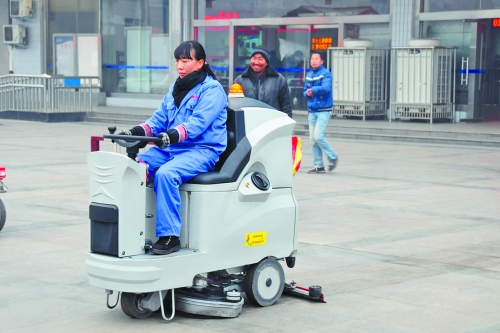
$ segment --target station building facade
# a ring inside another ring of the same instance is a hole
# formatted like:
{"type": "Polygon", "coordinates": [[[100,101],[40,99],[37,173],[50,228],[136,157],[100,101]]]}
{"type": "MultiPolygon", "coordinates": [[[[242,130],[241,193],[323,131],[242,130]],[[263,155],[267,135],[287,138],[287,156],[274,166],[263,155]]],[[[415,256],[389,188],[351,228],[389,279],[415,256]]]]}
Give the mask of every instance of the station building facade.
{"type": "MultiPolygon", "coordinates": [[[[456,48],[456,71],[454,89],[455,108],[461,118],[492,120],[500,118],[500,0],[248,0],[244,1],[222,0],[32,0],[34,9],[31,17],[24,18],[9,16],[13,0],[0,0],[0,24],[25,25],[27,33],[27,46],[9,49],[4,45],[0,45],[0,75],[5,75],[10,71],[15,74],[86,75],[91,71],[102,79],[101,103],[116,106],[155,108],[177,76],[174,68],[173,49],[183,40],[196,39],[204,45],[209,63],[226,89],[249,64],[249,56],[253,47],[263,45],[271,52],[273,65],[289,80],[292,89],[301,89],[293,83],[309,69],[308,57],[312,50],[326,50],[330,47],[341,47],[347,38],[372,40],[377,48],[405,47],[411,38],[439,38],[442,46],[456,48]]],[[[298,98],[295,109],[304,109],[298,98]]]]}

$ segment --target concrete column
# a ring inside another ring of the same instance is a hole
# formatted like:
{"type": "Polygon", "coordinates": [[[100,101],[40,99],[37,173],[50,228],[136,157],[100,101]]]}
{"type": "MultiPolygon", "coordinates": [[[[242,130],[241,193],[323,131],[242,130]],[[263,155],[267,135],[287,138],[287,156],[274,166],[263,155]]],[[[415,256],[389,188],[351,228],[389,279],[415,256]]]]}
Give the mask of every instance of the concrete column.
{"type": "Polygon", "coordinates": [[[7,75],[9,71],[9,50],[7,46],[3,42],[3,25],[9,25],[9,19],[8,4],[9,0],[0,0],[0,58],[0,76],[7,75]]]}
{"type": "Polygon", "coordinates": [[[166,56],[168,56],[169,72],[169,82],[170,84],[174,83],[178,76],[175,67],[175,59],[173,56],[173,52],[178,45],[182,42],[182,11],[183,3],[179,0],[174,1],[169,1],[169,28],[170,54],[166,56]]]}
{"type": "Polygon", "coordinates": [[[12,52],[13,60],[13,70],[14,74],[36,75],[40,75],[45,73],[45,65],[44,61],[45,47],[46,44],[45,39],[46,37],[44,28],[45,24],[44,20],[46,16],[45,11],[47,10],[46,1],[42,0],[33,0],[34,8],[33,18],[25,19],[12,18],[12,24],[24,25],[26,29],[28,43],[25,48],[14,48],[12,52]]]}
{"type": "Polygon", "coordinates": [[[338,47],[342,47],[343,45],[345,33],[345,26],[344,22],[340,22],[338,26],[338,47]]]}
{"type": "Polygon", "coordinates": [[[192,40],[194,39],[193,26],[193,1],[191,0],[183,0],[182,3],[182,39],[183,41],[192,40]]]}
{"type": "Polygon", "coordinates": [[[416,0],[391,0],[391,41],[391,47],[406,47],[410,38],[415,37],[418,32],[414,27],[416,4],[416,0]]]}
{"type": "MultiPolygon", "coordinates": [[[[417,5],[420,0],[390,0],[390,23],[391,47],[403,47],[408,46],[409,39],[413,37],[418,37],[418,24],[416,24],[416,15],[417,5]]],[[[390,77],[389,83],[390,99],[391,104],[396,101],[396,83],[397,81],[395,77],[390,77]]],[[[393,61],[390,66],[394,66],[393,61]]],[[[392,70],[390,75],[394,74],[392,70]]],[[[388,105],[389,109],[392,106],[388,105]]]]}

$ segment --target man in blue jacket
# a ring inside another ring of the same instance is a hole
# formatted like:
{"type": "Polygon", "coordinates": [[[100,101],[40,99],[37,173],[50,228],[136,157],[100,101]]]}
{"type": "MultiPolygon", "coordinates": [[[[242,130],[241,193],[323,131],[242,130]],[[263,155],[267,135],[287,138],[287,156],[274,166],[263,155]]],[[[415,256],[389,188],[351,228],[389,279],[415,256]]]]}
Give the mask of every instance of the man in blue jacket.
{"type": "Polygon", "coordinates": [[[330,117],[330,111],[333,105],[332,90],[332,77],[330,72],[323,66],[324,62],[324,55],[314,50],[311,54],[310,63],[312,70],[307,74],[304,89],[304,95],[307,100],[307,105],[309,112],[308,116],[310,139],[312,147],[313,161],[315,167],[307,172],[312,174],[321,173],[325,173],[325,169],[323,161],[323,152],[328,157],[328,172],[333,171],[339,159],[324,136],[324,132],[330,117]]]}

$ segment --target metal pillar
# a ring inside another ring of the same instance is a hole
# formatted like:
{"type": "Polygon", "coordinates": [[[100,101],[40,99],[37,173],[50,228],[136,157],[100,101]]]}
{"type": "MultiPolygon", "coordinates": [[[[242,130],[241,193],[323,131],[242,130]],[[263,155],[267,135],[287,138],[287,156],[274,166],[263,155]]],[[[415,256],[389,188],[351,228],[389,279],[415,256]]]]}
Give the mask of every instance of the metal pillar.
{"type": "MultiPolygon", "coordinates": [[[[482,33],[480,30],[478,22],[471,22],[469,52],[468,69],[481,69],[481,59],[482,37],[482,33]]],[[[481,77],[478,75],[468,75],[468,106],[467,104],[468,113],[474,118],[482,118],[482,112],[479,89],[480,81],[481,77]]]]}
{"type": "Polygon", "coordinates": [[[13,69],[13,47],[12,45],[8,45],[9,59],[9,69],[8,67],[9,73],[7,74],[14,74],[13,69]]]}
{"type": "Polygon", "coordinates": [[[175,59],[173,56],[173,52],[178,45],[182,42],[182,11],[183,3],[180,1],[169,1],[169,39],[171,54],[167,55],[168,59],[169,69],[169,86],[176,81],[177,77],[177,73],[175,69],[175,59]]]}
{"type": "Polygon", "coordinates": [[[193,9],[192,11],[193,5],[192,0],[183,0],[182,3],[182,41],[192,40],[194,39],[193,28],[193,9]]]}

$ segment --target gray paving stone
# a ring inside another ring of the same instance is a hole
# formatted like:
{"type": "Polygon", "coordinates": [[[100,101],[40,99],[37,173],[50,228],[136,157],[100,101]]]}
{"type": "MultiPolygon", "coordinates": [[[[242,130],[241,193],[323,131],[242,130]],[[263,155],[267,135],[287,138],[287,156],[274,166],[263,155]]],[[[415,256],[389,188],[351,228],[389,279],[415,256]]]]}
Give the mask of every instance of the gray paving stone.
{"type": "MultiPolygon", "coordinates": [[[[0,234],[0,332],[200,332],[474,332],[487,333],[500,331],[500,241],[500,165],[500,149],[496,148],[360,140],[328,139],[341,159],[335,172],[322,175],[306,174],[312,166],[311,149],[307,138],[303,138],[303,166],[294,179],[294,192],[300,205],[299,254],[295,269],[284,268],[287,281],[295,280],[301,286],[321,284],[327,303],[311,302],[284,295],[273,307],[259,308],[246,302],[240,317],[230,320],[177,315],[172,322],[165,323],[159,312],[144,320],[131,320],[118,307],[112,310],[107,309],[104,291],[89,285],[85,267],[85,251],[88,246],[88,188],[86,156],[90,149],[90,136],[105,134],[107,125],[95,123],[67,123],[61,124],[0,120],[0,165],[6,165],[8,193],[0,195],[7,208],[7,224],[0,234]]],[[[430,124],[378,123],[380,127],[414,128],[421,124],[427,130],[487,134],[498,134],[500,126],[489,124],[430,124]]],[[[342,126],[374,126],[374,124],[343,121],[342,126]]],[[[101,148],[112,150],[110,142],[101,142],[101,148]]]]}

